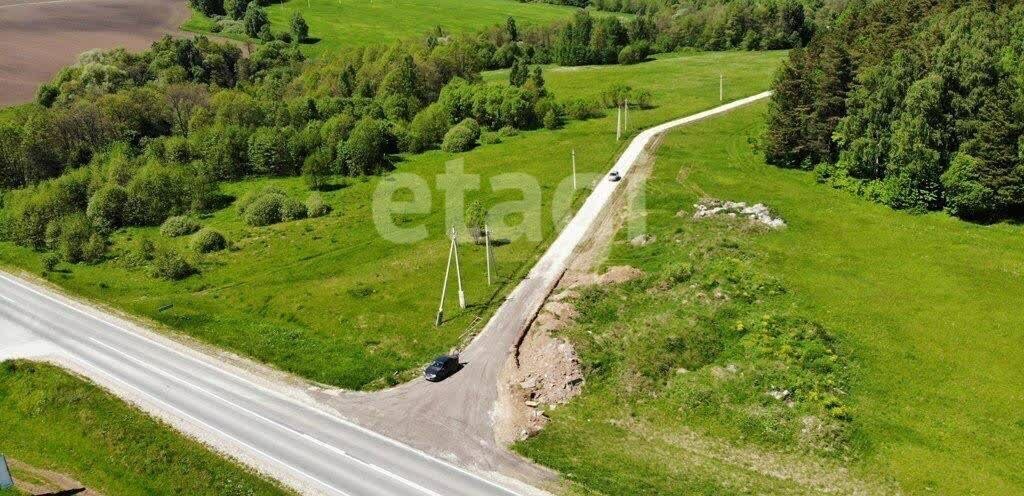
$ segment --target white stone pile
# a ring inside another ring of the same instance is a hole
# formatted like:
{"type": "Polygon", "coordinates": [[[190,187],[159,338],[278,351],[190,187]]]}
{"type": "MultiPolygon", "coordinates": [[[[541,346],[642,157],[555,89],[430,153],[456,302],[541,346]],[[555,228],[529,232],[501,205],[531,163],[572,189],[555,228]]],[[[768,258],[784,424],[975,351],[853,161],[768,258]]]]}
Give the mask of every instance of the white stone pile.
{"type": "Polygon", "coordinates": [[[718,216],[725,216],[733,218],[744,217],[755,223],[761,224],[773,229],[779,229],[786,226],[785,222],[780,218],[773,216],[770,210],[766,205],[759,203],[752,205],[742,202],[736,202],[713,199],[703,199],[693,206],[696,208],[693,219],[700,219],[718,216]]]}

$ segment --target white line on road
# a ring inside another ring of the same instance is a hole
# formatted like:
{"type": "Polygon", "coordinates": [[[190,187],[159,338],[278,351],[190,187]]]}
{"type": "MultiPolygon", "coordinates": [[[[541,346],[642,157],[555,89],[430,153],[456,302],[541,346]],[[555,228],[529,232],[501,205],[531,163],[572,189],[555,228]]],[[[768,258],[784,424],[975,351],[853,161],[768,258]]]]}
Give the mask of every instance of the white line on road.
{"type": "Polygon", "coordinates": [[[13,304],[16,304],[15,300],[12,299],[4,295],[0,295],[0,299],[1,298],[13,304]]]}
{"type": "Polygon", "coordinates": [[[160,375],[198,391],[229,405],[241,411],[251,415],[265,422],[278,427],[356,462],[431,496],[441,496],[441,495],[416,483],[376,465],[359,459],[351,455],[342,449],[317,439],[310,435],[262,415],[206,389],[157,368],[143,361],[90,336],[90,340],[160,375]]]}
{"type": "Polygon", "coordinates": [[[86,360],[76,356],[70,356],[71,359],[77,361],[83,365],[94,370],[152,400],[205,427],[271,460],[343,496],[353,496],[287,463],[282,461],[243,441],[201,420],[121,379],[86,360]]]}
{"type": "Polygon", "coordinates": [[[441,459],[437,458],[417,449],[347,420],[314,407],[234,373],[226,368],[216,367],[198,358],[166,345],[141,333],[132,331],[84,310],[46,294],[4,274],[0,273],[0,278],[44,298],[111,327],[131,336],[140,338],[154,345],[208,368],[227,375],[262,391],[328,419],[359,431],[374,438],[387,443],[416,455],[426,460],[439,464],[473,479],[484,483],[507,494],[518,495],[518,493],[441,459]]]}

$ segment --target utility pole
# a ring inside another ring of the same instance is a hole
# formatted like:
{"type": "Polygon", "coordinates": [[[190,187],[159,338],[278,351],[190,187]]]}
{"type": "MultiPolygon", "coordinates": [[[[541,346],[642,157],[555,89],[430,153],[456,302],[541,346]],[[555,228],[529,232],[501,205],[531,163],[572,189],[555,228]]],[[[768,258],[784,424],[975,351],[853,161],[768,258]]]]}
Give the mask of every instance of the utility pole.
{"type": "Polygon", "coordinates": [[[489,237],[490,239],[490,234],[489,227],[485,224],[484,228],[485,244],[485,251],[488,287],[492,284],[492,266],[491,262],[492,258],[489,237]]]}
{"type": "Polygon", "coordinates": [[[574,192],[577,188],[576,165],[576,160],[575,149],[573,148],[571,153],[572,163],[572,172],[573,186],[574,192]]]}
{"type": "Polygon", "coordinates": [[[435,326],[439,326],[443,323],[444,317],[444,304],[451,265],[453,250],[454,252],[454,238],[450,244],[449,255],[448,253],[447,262],[439,306],[435,321],[435,326]]]}
{"type": "Polygon", "coordinates": [[[460,265],[459,262],[458,252],[457,235],[454,226],[452,229],[452,236],[453,250],[455,262],[458,285],[458,292],[460,308],[466,309],[465,295],[463,290],[460,265]]]}
{"type": "Polygon", "coordinates": [[[724,76],[721,72],[720,75],[720,102],[724,101],[724,76]]]}
{"type": "Polygon", "coordinates": [[[629,133],[629,108],[628,99],[625,99],[624,102],[625,111],[624,114],[624,128],[625,132],[629,133]]]}
{"type": "Polygon", "coordinates": [[[621,138],[622,110],[622,106],[621,104],[617,106],[617,116],[616,135],[616,139],[618,142],[621,138]]]}
{"type": "Polygon", "coordinates": [[[459,302],[461,308],[465,308],[465,298],[461,278],[461,273],[458,256],[457,247],[457,235],[453,226],[451,233],[451,240],[450,247],[442,289],[441,297],[438,310],[435,321],[435,326],[440,326],[444,320],[444,304],[452,262],[453,258],[455,262],[458,286],[459,302]]]}

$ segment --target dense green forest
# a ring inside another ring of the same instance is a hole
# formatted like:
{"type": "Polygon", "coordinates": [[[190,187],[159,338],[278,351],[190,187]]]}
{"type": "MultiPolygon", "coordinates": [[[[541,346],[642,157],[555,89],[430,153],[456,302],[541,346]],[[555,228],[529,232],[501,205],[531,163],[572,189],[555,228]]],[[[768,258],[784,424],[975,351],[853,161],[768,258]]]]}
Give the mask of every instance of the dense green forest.
{"type": "Polygon", "coordinates": [[[1024,119],[1024,6],[998,1],[944,2],[935,0],[853,1],[832,27],[818,30],[807,48],[793,50],[776,81],[765,144],[768,161],[781,166],[816,170],[820,180],[897,208],[919,211],[944,209],[961,218],[986,221],[1020,217],[1024,203],[1024,119]]]}

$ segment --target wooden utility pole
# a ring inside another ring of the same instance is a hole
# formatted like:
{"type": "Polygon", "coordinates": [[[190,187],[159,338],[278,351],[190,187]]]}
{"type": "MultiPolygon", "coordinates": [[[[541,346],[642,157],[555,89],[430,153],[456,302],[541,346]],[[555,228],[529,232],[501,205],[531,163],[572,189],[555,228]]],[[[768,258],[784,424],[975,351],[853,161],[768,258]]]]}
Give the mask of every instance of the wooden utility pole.
{"type": "Polygon", "coordinates": [[[454,226],[451,231],[451,240],[449,253],[444,278],[439,306],[435,321],[435,326],[440,326],[444,320],[444,303],[446,295],[448,282],[453,259],[455,263],[458,287],[459,303],[461,308],[465,308],[465,297],[462,285],[460,264],[459,263],[457,248],[457,236],[454,226]]]}
{"type": "Polygon", "coordinates": [[[465,309],[466,305],[465,295],[463,289],[461,274],[461,270],[459,262],[457,236],[455,228],[453,227],[451,232],[452,238],[453,249],[456,271],[458,286],[459,307],[465,309]]]}
{"type": "Polygon", "coordinates": [[[628,97],[624,102],[626,109],[626,116],[624,120],[623,118],[624,123],[623,127],[626,128],[626,132],[630,132],[630,101],[628,97]]]}
{"type": "Polygon", "coordinates": [[[617,114],[616,137],[617,142],[621,139],[622,125],[622,106],[621,104],[617,106],[617,114]]]}

